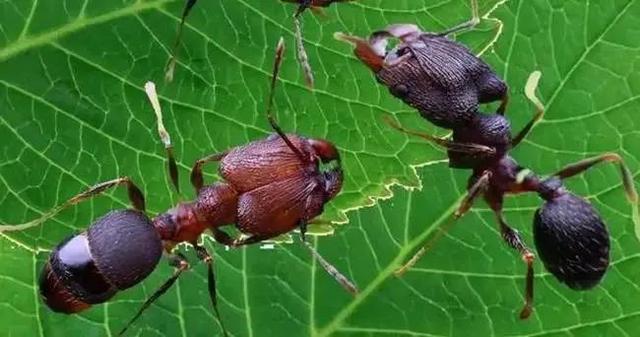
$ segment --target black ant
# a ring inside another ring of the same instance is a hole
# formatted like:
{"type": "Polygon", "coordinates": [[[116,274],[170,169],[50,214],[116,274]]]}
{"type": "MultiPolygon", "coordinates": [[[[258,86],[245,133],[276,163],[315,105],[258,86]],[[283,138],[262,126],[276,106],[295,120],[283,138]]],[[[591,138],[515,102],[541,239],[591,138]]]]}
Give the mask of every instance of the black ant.
{"type": "Polygon", "coordinates": [[[562,184],[563,180],[582,173],[598,163],[611,162],[619,164],[627,198],[632,205],[633,219],[638,222],[638,197],[631,173],[620,156],[614,153],[607,153],[570,164],[548,177],[542,178],[517,163],[507,152],[518,146],[544,114],[544,107],[535,94],[541,72],[533,72],[526,85],[525,94],[536,106],[536,114],[515,137],[511,136],[510,122],[503,116],[508,99],[506,86],[485,63],[473,55],[463,46],[446,38],[447,34],[471,27],[477,23],[477,1],[471,0],[474,18],[441,34],[423,33],[413,25],[403,24],[390,26],[386,30],[373,33],[368,41],[363,39],[338,33],[337,38],[355,44],[355,54],[373,71],[380,82],[390,88],[391,93],[418,109],[423,117],[437,125],[453,130],[452,139],[439,138],[425,133],[408,130],[387,117],[386,122],[394,128],[408,134],[415,135],[446,149],[450,167],[469,169],[473,171],[468,183],[467,194],[449,222],[402,267],[395,272],[398,276],[406,272],[449,227],[469,210],[481,194],[496,216],[502,237],[509,246],[519,251],[527,266],[525,304],[520,313],[522,319],[529,317],[533,309],[533,267],[534,255],[521,238],[517,231],[508,225],[502,211],[503,199],[506,194],[536,192],[545,202],[535,213],[533,228],[535,245],[544,265],[557,279],[576,290],[590,289],[600,282],[608,267],[610,245],[608,231],[598,213],[586,200],[569,192],[562,184]],[[495,114],[479,113],[479,104],[501,99],[502,103],[495,114]],[[386,46],[388,37],[400,38],[403,43],[387,53],[386,46]]]}
{"type": "Polygon", "coordinates": [[[480,22],[477,0],[471,0],[472,18],[468,21],[439,33],[423,32],[414,24],[396,24],[371,34],[368,40],[339,33],[334,34],[337,39],[355,44],[354,54],[374,72],[377,80],[389,89],[390,93],[418,110],[422,116],[437,126],[450,129],[466,125],[473,119],[478,109],[479,104],[502,100],[498,112],[503,115],[508,101],[508,87],[484,61],[475,56],[467,47],[447,37],[451,34],[472,28],[480,22]],[[386,51],[390,38],[397,38],[401,42],[390,51],[386,51]]]}
{"type": "Polygon", "coordinates": [[[334,3],[347,2],[356,1],[354,0],[281,0],[279,1],[290,3],[295,3],[299,5],[293,16],[295,32],[296,52],[298,61],[302,69],[307,86],[310,88],[314,88],[314,78],[312,69],[308,59],[308,55],[304,46],[300,17],[308,8],[316,13],[322,13],[321,9],[329,6],[334,3]]]}
{"type": "Polygon", "coordinates": [[[408,130],[388,119],[388,124],[400,131],[421,137],[447,149],[451,167],[472,169],[472,175],[469,179],[466,195],[448,223],[415,254],[406,264],[396,271],[396,275],[401,275],[417,262],[434,242],[444,234],[451,225],[468,211],[479,196],[483,197],[495,214],[503,240],[511,247],[519,251],[523,260],[527,265],[525,303],[519,318],[528,318],[533,311],[533,263],[535,256],[526,245],[517,231],[508,225],[502,211],[504,195],[535,191],[545,202],[535,213],[533,226],[534,242],[543,264],[558,280],[575,290],[589,290],[601,281],[608,267],[610,245],[608,232],[603,221],[591,204],[581,197],[573,194],[563,186],[562,180],[581,174],[598,163],[613,162],[619,165],[626,195],[633,208],[634,218],[638,216],[638,197],[631,173],[620,156],[614,153],[607,153],[570,164],[549,176],[542,178],[517,163],[508,153],[524,139],[536,122],[542,118],[545,109],[535,94],[540,72],[535,72],[530,76],[525,89],[526,96],[536,105],[536,113],[532,120],[512,139],[509,120],[499,114],[477,114],[470,126],[454,130],[451,142],[427,134],[408,130]],[[469,145],[473,147],[487,147],[492,151],[480,152],[472,149],[469,145]]]}
{"type": "MultiPolygon", "coordinates": [[[[173,275],[152,294],[122,330],[121,334],[158,298],[168,290],[189,266],[185,257],[172,249],[180,242],[193,245],[199,259],[208,265],[208,287],[210,299],[224,335],[227,336],[217,305],[214,259],[198,241],[204,231],[211,230],[216,241],[234,247],[260,242],[299,228],[302,242],[324,269],[352,294],[357,294],[357,287],[323,258],[306,240],[306,225],[323,211],[324,204],[336,196],[342,188],[343,176],[339,154],[335,146],[327,140],[307,138],[299,135],[283,133],[272,114],[272,104],[284,48],[281,38],[277,46],[266,112],[268,119],[275,133],[265,139],[233,148],[223,153],[210,155],[196,161],[191,172],[191,181],[198,194],[195,201],[182,203],[152,218],[145,215],[145,200],[141,191],[130,178],[124,177],[100,183],[77,195],[33,221],[4,230],[20,230],[40,224],[66,208],[101,194],[112,187],[125,186],[134,209],[114,210],[92,223],[86,231],[66,239],[53,250],[41,274],[40,293],[43,300],[53,311],[71,314],[86,310],[92,305],[106,302],[118,292],[140,283],[155,269],[164,250],[169,256],[170,264],[176,268],[173,275]],[[202,167],[205,163],[220,161],[219,172],[223,180],[209,185],[204,185],[202,167]],[[234,239],[220,228],[231,224],[248,236],[234,239]],[[320,163],[325,164],[326,169],[320,170],[320,163]]],[[[144,87],[158,119],[158,132],[167,149],[171,148],[170,138],[162,123],[162,115],[154,83],[148,82],[144,87]]],[[[171,173],[171,168],[176,166],[172,152],[168,151],[169,168],[174,188],[178,191],[177,170],[171,173]]]]}

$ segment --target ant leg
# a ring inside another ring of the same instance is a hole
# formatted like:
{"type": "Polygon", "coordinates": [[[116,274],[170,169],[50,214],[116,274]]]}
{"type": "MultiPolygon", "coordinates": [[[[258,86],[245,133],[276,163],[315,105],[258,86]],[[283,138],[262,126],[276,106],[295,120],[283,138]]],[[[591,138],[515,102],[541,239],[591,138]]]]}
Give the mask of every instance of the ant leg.
{"type": "Polygon", "coordinates": [[[527,267],[525,295],[525,303],[523,308],[520,313],[520,318],[525,319],[529,317],[533,310],[534,277],[533,264],[535,256],[524,243],[519,234],[518,231],[510,227],[507,223],[501,210],[494,210],[498,221],[500,225],[501,236],[506,243],[512,248],[520,252],[523,261],[526,263],[527,267]]]}
{"type": "Polygon", "coordinates": [[[227,154],[227,152],[223,152],[221,153],[213,154],[197,160],[194,164],[191,171],[190,179],[193,186],[198,193],[203,186],[204,180],[202,170],[203,165],[209,162],[216,162],[222,160],[227,154]]]}
{"type": "Polygon", "coordinates": [[[207,264],[208,272],[208,290],[212,306],[216,315],[222,330],[224,336],[227,337],[228,335],[227,331],[223,323],[217,304],[217,299],[216,282],[213,268],[214,260],[212,256],[208,252],[205,248],[201,246],[196,243],[192,243],[193,246],[200,260],[207,264]]]}
{"type": "Polygon", "coordinates": [[[212,231],[215,241],[226,246],[233,246],[235,241],[229,234],[224,231],[217,228],[213,228],[212,231]]]}
{"type": "Polygon", "coordinates": [[[268,235],[252,235],[247,237],[243,237],[236,239],[233,240],[230,246],[235,247],[243,246],[261,242],[270,239],[274,237],[275,236],[270,234],[268,235]]]}
{"type": "Polygon", "coordinates": [[[640,225],[640,211],[638,203],[638,194],[635,187],[632,174],[620,156],[615,153],[607,153],[594,157],[588,158],[566,166],[553,175],[561,179],[565,179],[582,173],[592,167],[593,165],[604,162],[611,162],[618,163],[625,192],[627,199],[631,205],[632,211],[632,220],[637,229],[640,225]]]}
{"type": "Polygon", "coordinates": [[[507,91],[504,95],[501,100],[501,103],[496,112],[498,114],[504,116],[506,111],[506,108],[509,102],[509,96],[508,89],[507,91]]]}
{"type": "Polygon", "coordinates": [[[302,31],[302,24],[298,16],[295,14],[294,19],[295,36],[296,50],[297,58],[304,75],[305,81],[307,85],[312,90],[314,86],[314,78],[312,69],[309,60],[308,55],[304,46],[302,31]]]}
{"type": "Polygon", "coordinates": [[[133,322],[134,323],[149,306],[169,289],[176,281],[181,274],[190,267],[188,261],[181,253],[177,253],[170,256],[169,264],[175,268],[174,274],[152,294],[143,304],[135,315],[124,327],[119,333],[118,336],[122,336],[130,326],[133,322]]]}
{"type": "Polygon", "coordinates": [[[165,81],[170,83],[173,79],[174,71],[176,63],[179,48],[180,41],[182,37],[183,27],[186,19],[194,5],[196,4],[197,0],[187,0],[181,16],[181,20],[178,26],[175,41],[172,50],[170,58],[167,64],[165,75],[165,81]]]}
{"type": "Polygon", "coordinates": [[[477,0],[470,0],[470,5],[472,12],[472,17],[470,20],[448,29],[438,34],[440,36],[446,36],[450,34],[459,32],[460,31],[470,29],[474,27],[480,23],[479,8],[477,0]]]}
{"type": "Polygon", "coordinates": [[[297,2],[300,4],[299,5],[295,13],[294,14],[294,18],[296,18],[296,19],[307,9],[311,7],[312,0],[297,0],[293,2],[297,2]]]}
{"type": "Polygon", "coordinates": [[[312,256],[323,268],[326,272],[330,275],[348,292],[354,296],[358,294],[359,291],[356,285],[351,281],[334,266],[321,256],[317,250],[306,240],[306,232],[307,224],[303,222],[300,226],[301,237],[301,241],[305,247],[309,250],[312,256]]]}
{"type": "Polygon", "coordinates": [[[423,245],[418,252],[416,252],[410,260],[394,272],[397,277],[401,276],[413,266],[416,264],[419,259],[426,254],[426,253],[434,244],[438,240],[449,231],[454,223],[460,218],[467,213],[472,206],[477,197],[484,192],[489,184],[489,180],[491,177],[491,171],[485,171],[469,189],[466,195],[457,209],[449,220],[440,228],[438,228],[438,232],[423,245]]]}
{"type": "Polygon", "coordinates": [[[621,157],[615,153],[606,153],[601,155],[585,159],[566,166],[559,171],[553,174],[561,179],[569,178],[582,173],[597,164],[604,162],[613,162],[618,164],[620,169],[623,184],[628,201],[633,205],[635,210],[637,211],[638,195],[634,185],[633,176],[621,157]]]}
{"type": "Polygon", "coordinates": [[[538,85],[539,80],[541,76],[541,71],[535,71],[530,74],[525,87],[525,94],[528,99],[533,103],[536,109],[536,112],[532,120],[527,123],[523,129],[513,138],[512,143],[512,148],[515,148],[527,135],[531,130],[536,123],[541,120],[544,114],[544,106],[540,100],[535,94],[535,91],[538,85]]]}
{"type": "Polygon", "coordinates": [[[180,194],[177,163],[176,163],[173,152],[173,148],[170,137],[163,123],[162,113],[155,85],[152,81],[145,84],[145,91],[156,115],[157,121],[157,128],[159,136],[166,149],[167,163],[167,168],[170,179],[177,193],[180,194]]]}
{"type": "Polygon", "coordinates": [[[475,155],[480,155],[487,156],[495,154],[495,149],[492,147],[471,143],[459,143],[429,135],[425,133],[410,130],[405,128],[393,120],[389,116],[385,116],[385,122],[391,127],[404,133],[420,137],[434,144],[442,147],[448,150],[463,153],[467,153],[475,155]]]}
{"type": "Polygon", "coordinates": [[[126,185],[129,199],[135,209],[144,212],[145,210],[145,202],[143,194],[139,188],[135,185],[129,177],[122,177],[119,178],[100,183],[93,186],[87,190],[80,193],[71,198],[62,204],[55,207],[44,214],[39,218],[23,224],[15,225],[0,225],[0,232],[17,231],[24,230],[38,225],[53,217],[55,215],[64,209],[101,194],[108,189],[121,185],[126,185]]]}
{"type": "Polygon", "coordinates": [[[287,145],[296,155],[302,163],[306,164],[308,160],[302,153],[288,138],[279,126],[272,114],[272,108],[276,84],[283,57],[284,49],[284,39],[281,37],[277,43],[271,82],[266,111],[268,120],[271,126],[274,130],[283,140],[287,145]]]}

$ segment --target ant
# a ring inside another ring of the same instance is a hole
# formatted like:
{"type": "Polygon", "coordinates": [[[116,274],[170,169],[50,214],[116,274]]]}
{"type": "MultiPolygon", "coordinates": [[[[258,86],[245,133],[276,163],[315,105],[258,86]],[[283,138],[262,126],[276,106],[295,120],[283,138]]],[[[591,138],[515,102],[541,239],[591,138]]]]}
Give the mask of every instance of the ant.
{"type": "MultiPolygon", "coordinates": [[[[272,114],[273,99],[284,50],[284,43],[282,37],[277,44],[266,112],[268,120],[275,133],[266,138],[197,160],[191,170],[191,181],[197,193],[196,200],[182,203],[152,218],[145,214],[145,199],[141,191],[128,176],[100,183],[77,195],[31,222],[15,226],[2,226],[3,230],[20,230],[38,225],[64,209],[99,195],[109,189],[119,186],[126,186],[133,209],[113,210],[92,223],[86,231],[66,239],[53,250],[41,274],[39,285],[42,299],[53,311],[71,314],[88,309],[91,305],[106,302],[118,292],[140,283],[156,268],[164,249],[169,257],[169,262],[175,269],[173,275],[152,294],[120,332],[120,336],[157,299],[171,287],[182,273],[190,267],[186,258],[174,249],[179,242],[193,245],[199,259],[207,265],[209,297],[223,334],[228,336],[218,309],[213,256],[197,242],[205,230],[212,230],[215,241],[234,247],[260,242],[299,228],[302,242],[319,264],[349,292],[355,295],[358,291],[355,285],[322,257],[307,241],[305,236],[307,223],[322,213],[324,204],[334,198],[341,190],[343,177],[339,154],[335,146],[327,140],[307,138],[296,134],[284,134],[272,114]],[[202,165],[216,161],[220,161],[219,172],[223,180],[209,185],[204,184],[202,165]],[[246,236],[234,239],[220,228],[233,223],[246,236]]],[[[171,140],[162,122],[162,114],[154,83],[147,82],[145,89],[158,120],[158,132],[166,148],[171,150],[171,140]]],[[[167,151],[169,170],[177,165],[171,151],[167,151]]],[[[174,188],[178,191],[177,170],[170,173],[174,188]]]]}
{"type": "Polygon", "coordinates": [[[583,198],[572,193],[563,185],[563,180],[581,174],[597,164],[607,162],[618,163],[626,196],[632,207],[634,219],[638,213],[638,197],[631,172],[617,153],[606,153],[569,164],[547,177],[541,177],[519,164],[507,153],[518,146],[530,131],[532,127],[544,115],[544,107],[535,94],[541,72],[534,72],[529,77],[525,90],[526,97],[533,102],[536,108],[536,115],[515,137],[511,136],[510,123],[503,115],[478,113],[470,127],[454,129],[452,142],[423,133],[406,129],[390,119],[386,120],[390,126],[402,132],[420,137],[447,149],[451,167],[471,169],[472,174],[468,181],[467,193],[449,221],[404,265],[395,272],[400,277],[419,260],[435,242],[445,234],[455,222],[468,212],[478,197],[482,196],[496,216],[502,238],[510,247],[518,251],[527,267],[525,282],[525,304],[519,315],[522,320],[528,318],[533,310],[534,275],[533,266],[535,256],[525,243],[518,231],[509,226],[502,211],[504,195],[531,192],[536,192],[545,203],[535,211],[533,225],[534,243],[545,268],[561,282],[575,290],[587,290],[596,286],[602,279],[609,265],[610,240],[607,228],[594,207],[583,198]],[[492,150],[482,153],[472,150],[469,146],[478,147],[488,147],[492,150]]]}
{"type": "Polygon", "coordinates": [[[446,38],[447,34],[472,27],[478,22],[477,1],[472,0],[473,19],[439,34],[423,33],[414,25],[405,24],[393,25],[382,31],[374,32],[368,40],[337,33],[336,38],[354,44],[356,56],[375,73],[378,81],[389,87],[391,93],[417,109],[422,116],[436,125],[453,131],[451,140],[404,128],[390,118],[385,118],[388,124],[399,131],[419,137],[446,149],[450,168],[472,169],[465,197],[450,219],[407,263],[395,272],[399,277],[413,266],[427,251],[456,221],[469,211],[479,196],[483,197],[495,214],[503,240],[520,254],[527,267],[525,286],[525,302],[519,318],[527,319],[533,310],[534,274],[533,269],[534,255],[524,242],[517,231],[508,225],[502,211],[504,195],[530,192],[536,192],[545,202],[535,213],[533,226],[534,242],[545,268],[559,280],[574,290],[584,290],[592,288],[600,282],[608,268],[610,244],[607,228],[595,209],[583,198],[573,194],[564,187],[562,181],[583,173],[598,163],[611,162],[619,164],[626,196],[632,207],[634,222],[638,222],[638,197],[631,173],[620,156],[614,153],[606,153],[568,165],[548,177],[540,177],[519,164],[508,153],[518,146],[544,114],[544,107],[535,93],[541,73],[536,71],[531,74],[525,87],[525,94],[537,109],[535,115],[516,136],[512,138],[510,122],[504,116],[508,100],[507,85],[482,61],[473,55],[462,45],[446,38]],[[480,113],[478,104],[502,100],[496,112],[492,114],[480,113]],[[391,37],[398,38],[403,42],[387,53],[387,40],[391,37]]]}
{"type": "Polygon", "coordinates": [[[334,3],[347,2],[356,1],[354,0],[281,0],[279,1],[290,3],[295,3],[299,5],[293,16],[295,32],[295,38],[297,58],[303,72],[306,84],[310,88],[314,88],[314,78],[312,69],[308,59],[308,55],[304,46],[302,30],[302,25],[300,21],[300,16],[308,9],[321,14],[323,13],[321,9],[329,6],[334,3]]]}

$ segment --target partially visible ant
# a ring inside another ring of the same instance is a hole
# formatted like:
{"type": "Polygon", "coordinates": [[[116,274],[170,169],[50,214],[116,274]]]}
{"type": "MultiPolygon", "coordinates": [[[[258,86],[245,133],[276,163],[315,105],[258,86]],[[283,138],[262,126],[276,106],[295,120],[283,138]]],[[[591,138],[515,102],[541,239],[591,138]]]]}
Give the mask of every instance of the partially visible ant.
{"type": "Polygon", "coordinates": [[[306,84],[310,88],[314,88],[314,78],[313,73],[304,44],[300,16],[308,9],[309,9],[317,13],[322,13],[321,9],[329,6],[334,3],[347,2],[356,1],[354,0],[280,0],[281,2],[294,3],[299,4],[293,16],[295,32],[296,52],[298,61],[304,76],[306,84]]]}
{"type": "Polygon", "coordinates": [[[448,34],[472,27],[478,22],[477,1],[471,0],[473,15],[471,20],[439,34],[421,32],[415,25],[405,24],[393,25],[382,31],[373,33],[368,40],[337,33],[336,38],[355,44],[355,55],[375,73],[379,82],[388,87],[392,94],[418,110],[422,116],[436,125],[453,131],[452,138],[448,139],[406,129],[390,118],[385,118],[388,124],[399,131],[417,136],[446,149],[450,168],[472,169],[465,198],[447,223],[406,264],[395,272],[398,277],[413,266],[442,235],[461,217],[468,212],[477,198],[482,195],[495,214],[503,240],[511,247],[519,251],[527,266],[524,308],[520,312],[520,319],[528,318],[533,310],[534,273],[533,268],[534,255],[521,238],[518,232],[508,225],[502,211],[504,195],[535,191],[545,202],[535,213],[533,228],[535,246],[545,267],[559,280],[574,290],[585,290],[596,286],[602,279],[608,267],[610,245],[608,231],[596,210],[584,199],[569,192],[562,184],[562,180],[581,174],[598,163],[613,162],[619,165],[627,198],[631,204],[634,222],[639,222],[638,197],[631,173],[620,156],[614,153],[607,153],[570,164],[548,177],[542,178],[517,163],[507,152],[519,145],[544,114],[544,106],[535,94],[541,72],[533,72],[529,78],[525,88],[526,97],[537,107],[535,115],[516,136],[512,137],[510,123],[504,116],[508,99],[507,86],[485,63],[460,44],[446,38],[448,34]],[[494,114],[480,114],[479,104],[501,100],[501,105],[494,114]],[[402,42],[390,51],[386,50],[389,37],[399,38],[402,42]]]}
{"type": "Polygon", "coordinates": [[[484,61],[477,57],[465,45],[447,38],[451,34],[472,28],[480,22],[477,0],[471,0],[472,19],[439,33],[423,32],[414,24],[396,24],[371,34],[368,40],[339,33],[335,34],[335,38],[355,45],[354,54],[374,72],[377,80],[389,89],[390,93],[418,110],[422,116],[437,126],[450,129],[466,125],[473,119],[478,109],[479,103],[486,103],[500,100],[501,104],[497,113],[504,114],[508,100],[508,87],[484,61]],[[399,44],[387,52],[390,37],[400,39],[399,44]]]}
{"type": "MultiPolygon", "coordinates": [[[[151,218],[145,214],[145,200],[141,191],[129,177],[123,177],[100,183],[77,195],[46,213],[41,217],[26,224],[0,226],[1,231],[22,230],[40,224],[64,209],[99,195],[112,187],[125,186],[134,209],[114,210],[92,223],[86,231],[66,239],[53,250],[41,274],[39,285],[42,299],[53,311],[70,314],[81,312],[93,305],[106,302],[118,292],[140,283],[156,268],[163,251],[168,254],[170,263],[175,269],[174,274],[151,295],[121,331],[120,336],[157,299],[169,289],[189,266],[185,256],[173,250],[179,242],[193,245],[199,259],[208,265],[208,288],[210,300],[224,335],[228,335],[218,311],[213,256],[197,242],[204,231],[211,230],[216,241],[234,247],[260,242],[299,228],[302,242],[319,264],[349,292],[355,295],[358,291],[355,285],[322,257],[306,239],[306,225],[323,212],[323,205],[336,196],[342,188],[343,176],[339,154],[335,146],[327,140],[307,138],[299,135],[283,133],[272,114],[272,105],[284,48],[282,37],[277,46],[266,112],[268,120],[275,133],[266,138],[197,160],[191,170],[191,181],[198,195],[195,201],[181,203],[165,212],[151,218]],[[219,172],[224,181],[204,185],[202,167],[205,163],[220,161],[219,172]],[[221,227],[233,224],[246,236],[235,239],[223,231],[221,227]],[[319,168],[322,162],[327,169],[319,168]]],[[[171,148],[170,138],[162,123],[162,115],[154,83],[148,82],[144,87],[158,119],[158,131],[165,147],[171,148]]],[[[177,170],[170,173],[174,188],[178,191],[177,170]]],[[[169,162],[176,161],[169,150],[167,156],[169,162]]]]}
{"type": "Polygon", "coordinates": [[[390,119],[386,122],[394,128],[405,133],[417,136],[447,149],[450,167],[472,169],[472,174],[468,181],[467,194],[448,222],[403,266],[395,272],[398,277],[413,266],[442,235],[452,226],[454,222],[468,212],[477,198],[482,196],[495,214],[503,240],[511,247],[519,251],[527,266],[525,298],[525,304],[520,313],[520,318],[527,319],[533,311],[533,263],[535,256],[526,245],[517,231],[508,225],[502,212],[504,195],[528,192],[536,192],[545,202],[535,213],[533,227],[534,243],[544,265],[558,280],[575,290],[588,290],[597,285],[603,277],[609,264],[610,237],[604,222],[591,204],[581,197],[573,194],[563,186],[563,180],[581,174],[598,163],[613,162],[619,165],[626,196],[632,207],[633,217],[638,218],[638,197],[631,173],[620,156],[615,153],[606,153],[570,164],[549,176],[542,178],[517,163],[507,152],[518,146],[534,125],[544,115],[544,107],[535,94],[541,72],[535,72],[530,75],[525,88],[525,94],[535,105],[536,113],[530,122],[512,139],[509,121],[502,115],[477,113],[468,126],[453,130],[453,140],[445,140],[423,133],[406,129],[390,119]],[[472,149],[486,146],[492,151],[480,152],[472,149]]]}

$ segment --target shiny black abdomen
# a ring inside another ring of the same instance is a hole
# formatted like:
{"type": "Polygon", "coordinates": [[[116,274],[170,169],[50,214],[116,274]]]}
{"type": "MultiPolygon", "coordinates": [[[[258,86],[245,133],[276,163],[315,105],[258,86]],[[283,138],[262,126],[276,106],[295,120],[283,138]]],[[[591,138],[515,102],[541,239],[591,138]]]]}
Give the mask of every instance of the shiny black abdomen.
{"type": "Polygon", "coordinates": [[[153,271],[162,254],[162,243],[151,222],[143,213],[132,210],[117,210],[109,213],[99,219],[84,233],[70,237],[55,248],[43,270],[40,277],[40,292],[46,304],[54,311],[68,313],[75,313],[86,309],[92,304],[102,303],[108,300],[119,291],[137,284],[153,271]]]}

